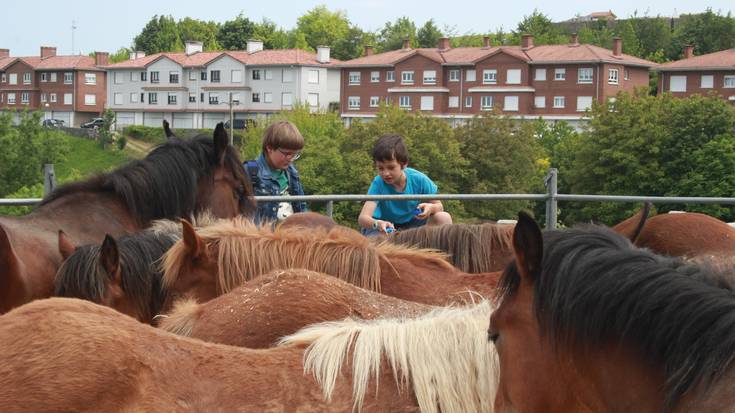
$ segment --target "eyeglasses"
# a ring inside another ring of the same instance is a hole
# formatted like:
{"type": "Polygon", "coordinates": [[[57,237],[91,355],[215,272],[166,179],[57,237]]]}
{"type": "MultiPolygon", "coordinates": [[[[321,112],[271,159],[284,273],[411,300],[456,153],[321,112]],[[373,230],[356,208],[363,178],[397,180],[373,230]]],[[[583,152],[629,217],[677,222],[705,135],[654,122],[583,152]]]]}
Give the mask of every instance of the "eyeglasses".
{"type": "Polygon", "coordinates": [[[300,151],[285,151],[279,148],[277,149],[284,157],[288,158],[290,157],[293,161],[298,160],[301,156],[302,152],[300,151]]]}

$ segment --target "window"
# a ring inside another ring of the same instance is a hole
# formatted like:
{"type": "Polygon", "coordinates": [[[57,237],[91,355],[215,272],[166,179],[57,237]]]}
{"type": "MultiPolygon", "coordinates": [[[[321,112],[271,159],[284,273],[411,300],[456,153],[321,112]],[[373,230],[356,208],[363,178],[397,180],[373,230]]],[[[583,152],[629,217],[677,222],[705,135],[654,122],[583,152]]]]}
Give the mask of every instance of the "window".
{"type": "Polygon", "coordinates": [[[624,80],[629,80],[630,76],[629,78],[630,72],[629,74],[629,69],[624,69],[624,80]]]}
{"type": "Polygon", "coordinates": [[[138,97],[138,93],[130,93],[130,103],[137,103],[139,102],[138,97]]]}
{"type": "Polygon", "coordinates": [[[177,105],[178,95],[177,93],[168,93],[168,104],[171,105],[177,105]]]}
{"type": "Polygon", "coordinates": [[[220,71],[218,70],[213,70],[211,71],[210,72],[210,82],[213,83],[220,83],[220,71]]]}
{"type": "Polygon", "coordinates": [[[433,111],[434,105],[434,100],[433,96],[421,96],[420,103],[420,110],[431,111],[433,111]]]}
{"type": "Polygon", "coordinates": [[[456,69],[454,69],[449,71],[449,81],[459,81],[460,79],[460,71],[456,69]]]}
{"type": "Polygon", "coordinates": [[[7,103],[10,104],[15,104],[16,102],[16,97],[15,93],[8,93],[7,98],[7,103]]]}
{"type": "Polygon", "coordinates": [[[123,73],[119,72],[113,72],[113,80],[115,84],[122,84],[123,82],[123,73]]]}
{"type": "Polygon", "coordinates": [[[255,103],[259,103],[260,101],[260,93],[252,93],[252,102],[255,103]]]}
{"type": "Polygon", "coordinates": [[[30,84],[31,82],[31,73],[24,73],[23,76],[23,84],[30,84]]]}
{"type": "Polygon", "coordinates": [[[373,96],[371,97],[370,98],[370,107],[378,107],[379,105],[379,97],[377,96],[373,96]]]}
{"type": "Polygon", "coordinates": [[[147,71],[146,73],[145,71],[140,73],[140,80],[143,82],[147,81],[147,71]]]}
{"type": "Polygon", "coordinates": [[[123,103],[123,94],[121,93],[114,93],[114,104],[117,105],[122,105],[123,103]]]}
{"type": "Polygon", "coordinates": [[[272,93],[270,92],[264,92],[263,97],[263,102],[266,103],[272,103],[272,98],[273,100],[272,93]]]}
{"type": "Polygon", "coordinates": [[[1,92],[0,94],[0,103],[2,103],[4,98],[4,96],[1,92]]]}
{"type": "Polygon", "coordinates": [[[264,72],[264,76],[265,80],[272,80],[273,78],[273,71],[271,70],[265,69],[264,72]]]}
{"type": "Polygon", "coordinates": [[[151,72],[150,73],[150,83],[159,83],[160,81],[159,72],[157,71],[153,71],[151,72]]]}
{"type": "Polygon", "coordinates": [[[192,81],[196,81],[197,79],[196,72],[192,70],[192,71],[189,72],[189,80],[192,81]]]}
{"type": "MultiPolygon", "coordinates": [[[[41,73],[40,76],[40,81],[43,82],[47,82],[47,73],[41,73]]],[[[117,74],[116,72],[115,74],[117,74]]]]}
{"type": "Polygon", "coordinates": [[[713,88],[713,75],[702,75],[701,78],[701,88],[713,88]]]}
{"type": "Polygon", "coordinates": [[[351,110],[358,110],[360,107],[360,97],[351,96],[349,97],[348,98],[348,109],[351,110]]]}
{"type": "Polygon", "coordinates": [[[137,79],[136,72],[130,72],[130,80],[131,82],[135,82],[137,79]]]}
{"type": "Polygon", "coordinates": [[[409,96],[399,96],[399,107],[404,108],[411,108],[411,97],[409,96]]]}
{"type": "Polygon", "coordinates": [[[40,98],[41,103],[43,103],[47,102],[47,94],[45,93],[41,93],[40,98]]]}
{"type": "Polygon", "coordinates": [[[210,92],[208,95],[208,101],[210,105],[215,105],[219,104],[219,95],[216,93],[210,92]]]}
{"type": "Polygon", "coordinates": [[[204,102],[205,94],[206,93],[202,92],[200,94],[200,102],[204,102]]]}
{"type": "Polygon", "coordinates": [[[15,73],[11,73],[9,74],[8,83],[11,85],[16,85],[17,83],[17,74],[15,73]]]}
{"type": "Polygon", "coordinates": [[[317,70],[309,70],[308,73],[308,83],[314,84],[318,84],[319,82],[319,71],[317,70]]]}
{"type": "Polygon", "coordinates": [[[251,73],[252,73],[252,80],[260,80],[261,78],[261,73],[260,69],[253,69],[251,73]]]}
{"type": "Polygon", "coordinates": [[[72,84],[73,80],[73,74],[70,72],[65,72],[64,75],[64,84],[72,84]]]}
{"type": "Polygon", "coordinates": [[[30,92],[22,92],[21,95],[21,103],[24,104],[29,104],[30,100],[30,92]]]}
{"type": "Polygon", "coordinates": [[[94,73],[85,73],[85,85],[96,85],[96,74],[94,73]]]}
{"type": "Polygon", "coordinates": [[[57,101],[57,94],[55,93],[50,93],[49,97],[50,103],[56,103],[57,101]]]}
{"type": "Polygon", "coordinates": [[[401,83],[404,84],[413,84],[414,80],[414,72],[412,71],[405,71],[401,72],[402,76],[402,80],[401,83]]]}
{"type": "Polygon", "coordinates": [[[169,83],[172,84],[178,84],[179,82],[179,72],[177,71],[171,71],[169,75],[169,83]]]}
{"type": "Polygon", "coordinates": [[[57,82],[57,73],[55,72],[51,72],[50,75],[49,82],[57,82]]]}
{"type": "Polygon", "coordinates": [[[140,93],[140,102],[143,103],[145,102],[145,93],[140,93]]]}
{"type": "Polygon", "coordinates": [[[293,100],[292,93],[288,92],[284,92],[286,93],[282,93],[282,106],[291,106],[293,102],[293,100]]]}
{"type": "Polygon", "coordinates": [[[158,103],[157,94],[156,92],[149,92],[148,95],[148,103],[152,105],[154,105],[158,103]]]}
{"type": "Polygon", "coordinates": [[[207,71],[201,71],[200,74],[200,80],[205,81],[207,80],[207,71]]]}
{"type": "Polygon", "coordinates": [[[393,71],[386,71],[386,82],[394,82],[395,80],[395,72],[393,71]]]}
{"type": "Polygon", "coordinates": [[[465,99],[465,107],[467,108],[471,108],[473,105],[472,96],[466,96],[465,99]]]}
{"type": "Polygon", "coordinates": [[[73,103],[73,98],[71,93],[65,93],[63,97],[63,104],[66,105],[72,105],[73,103]]]}
{"type": "Polygon", "coordinates": [[[592,96],[578,96],[577,99],[577,111],[579,112],[583,112],[591,109],[592,105],[592,96]]]}
{"type": "Polygon", "coordinates": [[[288,83],[293,81],[293,71],[290,69],[283,69],[282,72],[282,82],[284,83],[288,83]]]}
{"type": "Polygon", "coordinates": [[[521,82],[521,70],[519,69],[508,69],[506,75],[506,83],[509,84],[520,84],[521,82]]]}
{"type": "Polygon", "coordinates": [[[457,96],[450,96],[448,100],[448,107],[451,108],[458,108],[459,106],[459,97],[457,96]]]}
{"type": "Polygon", "coordinates": [[[231,83],[242,83],[242,71],[240,70],[231,70],[231,83]]]}
{"type": "Polygon", "coordinates": [[[618,84],[619,69],[609,69],[608,72],[609,76],[608,77],[608,83],[611,84],[618,84]]]}
{"type": "Polygon", "coordinates": [[[553,106],[555,108],[564,108],[565,106],[565,97],[563,96],[556,96],[554,97],[553,106]]]}
{"type": "Polygon", "coordinates": [[[190,93],[189,95],[188,102],[191,103],[196,103],[196,93],[190,93]]]}
{"type": "Polygon", "coordinates": [[[429,84],[431,85],[436,84],[436,71],[434,70],[425,70],[423,73],[423,83],[425,84],[429,84]]]}
{"type": "Polygon", "coordinates": [[[671,76],[670,79],[670,89],[669,87],[670,92],[686,92],[686,76],[671,76]]]}
{"type": "Polygon", "coordinates": [[[536,96],[534,99],[534,104],[535,108],[545,108],[545,96],[536,96]]]}
{"type": "Polygon", "coordinates": [[[3,74],[0,74],[0,82],[5,83],[7,80],[6,74],[5,73],[1,73],[3,74]]]}
{"type": "Polygon", "coordinates": [[[566,72],[565,68],[556,68],[555,71],[555,75],[554,80],[558,80],[557,81],[566,79],[566,72]]]}
{"type": "Polygon", "coordinates": [[[482,83],[494,85],[494,84],[498,83],[498,71],[494,69],[487,69],[482,71],[482,83]]]}
{"type": "Polygon", "coordinates": [[[468,82],[472,82],[476,81],[476,70],[472,69],[467,69],[469,70],[466,70],[465,80],[468,82]]]}
{"type": "Polygon", "coordinates": [[[546,69],[541,68],[537,68],[536,70],[535,68],[535,76],[534,80],[539,81],[546,81],[546,69]]]}
{"type": "Polygon", "coordinates": [[[591,68],[579,68],[578,71],[578,83],[581,84],[588,84],[592,83],[593,79],[593,69],[591,68]]]}
{"type": "Polygon", "coordinates": [[[319,95],[316,93],[309,93],[307,96],[307,101],[310,107],[315,108],[319,106],[319,95]]]}
{"type": "Polygon", "coordinates": [[[352,85],[359,85],[360,83],[360,72],[349,72],[349,84],[352,85]]]}
{"type": "Polygon", "coordinates": [[[493,102],[493,97],[491,96],[481,96],[481,110],[485,111],[492,110],[493,102]]]}
{"type": "Polygon", "coordinates": [[[506,111],[518,111],[519,109],[519,97],[517,96],[505,96],[504,99],[504,106],[503,110],[506,111]]]}
{"type": "Polygon", "coordinates": [[[380,72],[378,71],[372,71],[371,74],[370,81],[374,83],[379,82],[380,80],[380,72]]]}
{"type": "Polygon", "coordinates": [[[735,76],[724,76],[724,88],[735,88],[735,76]]]}

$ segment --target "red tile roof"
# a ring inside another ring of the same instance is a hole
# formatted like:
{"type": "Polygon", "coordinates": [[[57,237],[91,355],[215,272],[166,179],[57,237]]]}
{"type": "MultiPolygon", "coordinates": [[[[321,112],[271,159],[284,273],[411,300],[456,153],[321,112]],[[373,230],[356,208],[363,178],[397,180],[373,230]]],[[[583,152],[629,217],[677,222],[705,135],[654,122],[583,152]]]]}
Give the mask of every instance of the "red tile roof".
{"type": "Polygon", "coordinates": [[[89,56],[79,55],[72,55],[70,56],[54,56],[42,59],[38,56],[20,57],[14,57],[0,58],[0,69],[1,71],[17,61],[21,61],[27,64],[37,70],[99,70],[102,68],[95,65],[95,58],[89,56]]]}
{"type": "Polygon", "coordinates": [[[672,70],[701,70],[708,69],[735,70],[735,48],[721,51],[671,62],[659,65],[657,69],[661,71],[672,70]]]}
{"type": "Polygon", "coordinates": [[[332,67],[342,62],[336,59],[331,59],[329,63],[323,64],[316,61],[316,54],[298,49],[277,49],[275,50],[263,50],[251,53],[245,51],[203,52],[193,54],[188,56],[184,53],[159,53],[132,60],[117,63],[106,66],[107,69],[139,68],[143,68],[164,57],[171,59],[184,67],[196,67],[203,66],[211,62],[224,56],[229,56],[243,63],[250,65],[302,65],[332,67]]]}

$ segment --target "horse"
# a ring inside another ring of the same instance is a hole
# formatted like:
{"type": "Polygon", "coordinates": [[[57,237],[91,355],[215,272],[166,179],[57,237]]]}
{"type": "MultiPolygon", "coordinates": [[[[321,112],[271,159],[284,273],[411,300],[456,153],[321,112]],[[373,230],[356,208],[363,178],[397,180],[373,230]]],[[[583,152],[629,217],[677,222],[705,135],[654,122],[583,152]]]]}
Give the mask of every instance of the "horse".
{"type": "Polygon", "coordinates": [[[495,357],[493,346],[487,342],[485,331],[490,308],[486,302],[469,309],[442,309],[418,319],[360,322],[352,320],[307,329],[290,337],[280,347],[255,350],[215,344],[173,335],[146,325],[106,307],[82,300],[63,298],[50,298],[29,303],[0,316],[0,409],[6,413],[24,412],[93,411],[119,412],[140,411],[223,411],[230,412],[323,411],[410,412],[491,411],[496,381],[493,368],[495,357]]]}
{"type": "Polygon", "coordinates": [[[331,229],[317,228],[305,232],[301,227],[272,229],[256,226],[246,219],[235,219],[197,230],[184,221],[182,238],[163,257],[163,284],[173,298],[187,294],[202,302],[228,292],[250,279],[276,269],[302,268],[331,275],[363,288],[398,298],[430,305],[444,305],[455,300],[463,300],[469,290],[487,297],[492,296],[500,273],[467,274],[456,269],[445,260],[445,255],[437,252],[387,243],[376,245],[356,231],[340,226],[331,229]]]}
{"type": "Polygon", "coordinates": [[[293,227],[314,228],[320,228],[331,229],[338,225],[331,217],[309,211],[307,212],[303,212],[295,213],[289,216],[279,224],[280,227],[285,228],[293,227]]]}
{"type": "Polygon", "coordinates": [[[239,215],[251,215],[255,208],[252,188],[235,148],[228,145],[228,138],[223,126],[219,123],[212,138],[202,134],[188,141],[172,138],[156,148],[145,159],[133,161],[113,171],[61,186],[44,198],[39,206],[26,216],[16,217],[0,217],[0,314],[33,299],[50,296],[53,291],[53,278],[62,260],[57,247],[59,229],[63,231],[78,244],[101,243],[106,234],[118,236],[134,233],[150,225],[153,220],[187,217],[209,208],[218,217],[227,218],[239,215]]]}
{"type": "Polygon", "coordinates": [[[500,362],[500,377],[496,407],[503,406],[514,412],[625,411],[648,412],[731,411],[735,401],[733,360],[735,356],[735,282],[732,271],[721,273],[707,266],[690,263],[677,257],[664,257],[634,246],[628,240],[604,227],[590,226],[542,233],[536,221],[522,213],[514,233],[515,261],[506,268],[498,287],[498,306],[491,316],[488,337],[497,346],[500,362]]]}
{"type": "Polygon", "coordinates": [[[397,232],[394,236],[385,237],[392,242],[414,246],[421,248],[437,249],[448,254],[450,262],[460,270],[469,273],[477,273],[501,271],[512,258],[512,248],[511,241],[513,230],[513,225],[490,223],[482,224],[453,224],[433,226],[424,226],[397,232]]]}
{"type": "Polygon", "coordinates": [[[304,326],[320,322],[349,318],[368,319],[417,316],[428,312],[432,307],[371,292],[340,280],[335,277],[307,270],[294,269],[276,271],[253,279],[227,293],[200,305],[194,299],[184,299],[177,302],[170,313],[159,318],[158,327],[172,333],[216,343],[252,348],[265,348],[275,345],[279,338],[294,333],[304,326]]]}

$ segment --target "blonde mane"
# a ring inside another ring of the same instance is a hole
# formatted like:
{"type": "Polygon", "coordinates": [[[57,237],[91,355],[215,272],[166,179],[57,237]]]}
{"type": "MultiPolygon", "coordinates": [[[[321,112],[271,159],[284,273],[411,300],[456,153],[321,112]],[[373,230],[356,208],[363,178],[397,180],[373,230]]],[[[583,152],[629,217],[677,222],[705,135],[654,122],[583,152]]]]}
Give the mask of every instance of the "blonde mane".
{"type": "MultiPolygon", "coordinates": [[[[278,269],[301,268],[328,274],[368,290],[380,292],[380,262],[387,260],[380,251],[358,232],[338,227],[330,229],[320,228],[303,229],[298,227],[273,230],[268,227],[258,227],[247,219],[237,218],[232,220],[219,221],[210,226],[198,229],[197,234],[208,247],[216,247],[218,267],[217,281],[219,293],[226,293],[247,281],[262,274],[278,269]]],[[[165,287],[171,286],[178,277],[186,258],[186,248],[183,241],[179,241],[165,254],[163,262],[164,272],[163,283],[165,287]]]]}
{"type": "Polygon", "coordinates": [[[385,256],[388,260],[397,258],[401,258],[411,260],[416,259],[428,264],[433,264],[437,266],[453,272],[457,269],[448,261],[449,257],[446,253],[438,250],[426,248],[420,248],[413,246],[399,244],[395,244],[385,241],[375,245],[379,252],[385,256]]]}
{"type": "Polygon", "coordinates": [[[492,412],[498,380],[498,362],[494,346],[487,340],[487,327],[492,308],[489,300],[470,307],[449,307],[437,309],[415,319],[389,319],[362,321],[350,320],[315,324],[282,339],[280,344],[308,345],[304,358],[305,372],[312,372],[323,390],[326,401],[330,399],[345,359],[352,350],[353,410],[360,410],[371,376],[378,377],[383,356],[390,365],[397,384],[403,387],[411,386],[421,411],[429,413],[448,412],[492,412]]]}

